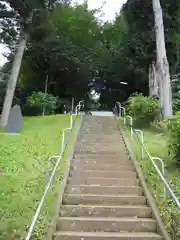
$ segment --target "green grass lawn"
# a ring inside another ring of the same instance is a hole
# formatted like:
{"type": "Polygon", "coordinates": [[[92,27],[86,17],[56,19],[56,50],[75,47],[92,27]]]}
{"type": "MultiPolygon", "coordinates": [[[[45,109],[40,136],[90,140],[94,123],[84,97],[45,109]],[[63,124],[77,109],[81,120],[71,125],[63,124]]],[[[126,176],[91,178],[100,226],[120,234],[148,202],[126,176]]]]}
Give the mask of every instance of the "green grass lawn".
{"type": "MultiPolygon", "coordinates": [[[[57,155],[61,150],[61,129],[69,127],[69,115],[55,115],[57,116],[33,117],[24,118],[23,130],[21,136],[6,136],[0,135],[0,167],[2,171],[0,178],[0,240],[8,240],[23,239],[28,228],[36,208],[43,193],[46,182],[47,184],[49,170],[52,169],[52,165],[47,160],[48,156],[57,155]]],[[[48,195],[42,213],[40,217],[32,239],[43,239],[45,232],[45,225],[50,217],[51,207],[52,203],[57,195],[59,184],[65,163],[65,159],[64,157],[57,172],[56,177],[48,195]]]]}
{"type": "MultiPolygon", "coordinates": [[[[156,200],[166,227],[173,239],[178,240],[180,239],[180,214],[177,210],[172,201],[171,198],[167,197],[167,201],[165,203],[164,198],[163,189],[163,185],[156,172],[149,158],[146,156],[145,160],[141,160],[141,153],[139,144],[136,138],[131,138],[129,129],[126,128],[125,131],[128,138],[130,142],[137,159],[139,161],[144,173],[145,178],[150,189],[156,200]]],[[[176,167],[175,163],[168,154],[168,137],[164,134],[159,132],[154,129],[142,129],[144,134],[144,143],[149,153],[154,157],[159,157],[163,159],[165,164],[166,170],[166,178],[168,182],[172,187],[177,196],[180,198],[180,170],[176,167]]],[[[120,124],[124,127],[123,123],[120,119],[120,124]]],[[[157,164],[161,170],[161,166],[157,161],[157,164]]]]}

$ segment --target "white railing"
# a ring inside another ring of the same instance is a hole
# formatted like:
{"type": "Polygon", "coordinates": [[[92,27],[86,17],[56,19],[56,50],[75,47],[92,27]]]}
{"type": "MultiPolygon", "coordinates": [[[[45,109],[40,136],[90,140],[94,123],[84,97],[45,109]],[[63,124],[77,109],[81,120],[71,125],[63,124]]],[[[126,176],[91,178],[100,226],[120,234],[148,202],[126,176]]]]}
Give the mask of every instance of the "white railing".
{"type": "MultiPolygon", "coordinates": [[[[124,119],[124,123],[127,127],[128,122],[127,120],[128,118],[130,125],[129,123],[131,134],[131,136],[136,136],[137,139],[140,144],[141,150],[141,159],[143,160],[145,159],[144,154],[145,153],[150,160],[160,178],[163,184],[164,188],[164,198],[166,201],[167,189],[173,200],[177,206],[180,211],[180,202],[176,196],[173,190],[165,178],[165,171],[164,162],[161,158],[154,156],[156,157],[151,156],[151,155],[146,148],[144,144],[144,135],[142,130],[136,129],[133,128],[133,120],[131,116],[125,114],[123,117],[124,119]],[[160,170],[155,162],[155,161],[159,161],[161,164],[161,170],[160,170]],[[140,139],[139,137],[139,133],[141,137],[140,139]]],[[[117,102],[118,107],[120,108],[119,111],[119,113],[121,108],[122,110],[122,106],[121,104],[117,102]]],[[[127,112],[125,111],[124,111],[125,113],[127,112]]]]}
{"type": "MultiPolygon", "coordinates": [[[[61,160],[64,153],[67,145],[70,139],[72,133],[73,127],[76,121],[78,115],[78,111],[76,111],[74,115],[72,113],[70,117],[70,127],[65,129],[62,129],[61,151],[59,155],[52,156],[47,159],[49,160],[56,159],[56,161],[48,182],[45,187],[44,193],[43,194],[41,198],[35,213],[33,217],[29,228],[27,234],[25,238],[25,240],[30,240],[35,227],[39,216],[40,216],[41,210],[43,206],[45,199],[50,188],[53,182],[54,177],[61,160]],[[67,131],[69,133],[66,140],[66,135],[67,131]],[[73,115],[74,116],[74,120],[73,117],[73,115]]],[[[80,111],[82,101],[80,101],[76,107],[76,109],[78,108],[80,111]]]]}
{"type": "Polygon", "coordinates": [[[80,112],[81,104],[83,106],[84,101],[82,99],[81,102],[80,100],[78,104],[75,108],[75,114],[78,114],[79,110],[80,112]]]}

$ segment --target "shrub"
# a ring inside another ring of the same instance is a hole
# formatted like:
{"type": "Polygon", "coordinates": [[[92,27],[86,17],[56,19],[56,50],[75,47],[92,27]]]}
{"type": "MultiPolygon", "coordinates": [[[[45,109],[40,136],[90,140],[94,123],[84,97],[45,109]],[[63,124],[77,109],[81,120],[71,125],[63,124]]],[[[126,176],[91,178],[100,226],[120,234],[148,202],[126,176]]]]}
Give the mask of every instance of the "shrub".
{"type": "Polygon", "coordinates": [[[161,121],[157,120],[153,120],[155,121],[151,122],[151,124],[150,124],[152,128],[158,131],[162,132],[166,132],[167,128],[167,121],[165,120],[161,121]]]}
{"type": "Polygon", "coordinates": [[[33,92],[31,96],[28,97],[27,101],[29,106],[34,107],[39,107],[41,114],[44,110],[44,114],[53,114],[56,108],[57,108],[57,104],[58,98],[53,96],[52,94],[49,94],[41,92],[33,92]]]}
{"type": "Polygon", "coordinates": [[[177,112],[175,116],[171,117],[168,121],[167,128],[168,126],[169,138],[169,147],[168,145],[169,150],[169,154],[175,159],[178,166],[180,167],[180,112],[177,112]]]}
{"type": "Polygon", "coordinates": [[[133,118],[134,116],[135,123],[137,123],[143,125],[148,125],[154,120],[155,120],[160,112],[160,109],[158,100],[153,99],[150,97],[146,97],[141,94],[136,94],[138,93],[134,94],[130,97],[129,98],[127,104],[127,111],[133,118]]]}
{"type": "Polygon", "coordinates": [[[38,116],[42,115],[42,110],[37,106],[31,106],[27,104],[23,106],[22,109],[23,116],[38,116]]]}
{"type": "Polygon", "coordinates": [[[173,112],[175,113],[179,111],[180,111],[180,78],[178,77],[176,77],[172,79],[171,82],[172,92],[173,108],[173,112]]]}

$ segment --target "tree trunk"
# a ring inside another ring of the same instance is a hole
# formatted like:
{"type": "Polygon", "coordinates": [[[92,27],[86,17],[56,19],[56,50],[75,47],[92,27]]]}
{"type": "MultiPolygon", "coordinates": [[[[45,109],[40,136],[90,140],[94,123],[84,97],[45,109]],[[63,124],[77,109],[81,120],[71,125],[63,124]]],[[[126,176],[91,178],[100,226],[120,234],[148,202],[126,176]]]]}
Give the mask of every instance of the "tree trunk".
{"type": "Polygon", "coordinates": [[[165,41],[164,32],[163,17],[161,5],[159,0],[152,0],[153,4],[154,17],[155,21],[156,37],[156,44],[157,64],[157,75],[159,83],[160,91],[160,99],[162,108],[163,118],[167,118],[172,115],[172,95],[170,82],[169,65],[167,58],[166,52],[165,41]]]}
{"type": "Polygon", "coordinates": [[[159,98],[159,89],[157,79],[156,73],[156,69],[154,63],[153,61],[153,63],[149,65],[149,96],[158,96],[159,98]]]}
{"type": "Polygon", "coordinates": [[[152,96],[153,94],[153,81],[152,70],[151,63],[149,66],[149,96],[152,96]]]}
{"type": "Polygon", "coordinates": [[[8,121],[9,114],[11,109],[13,99],[16,86],[20,69],[23,55],[27,40],[27,35],[26,33],[21,37],[13,63],[12,71],[9,79],[7,87],[6,94],[3,106],[1,118],[0,125],[3,128],[7,125],[8,121]]]}

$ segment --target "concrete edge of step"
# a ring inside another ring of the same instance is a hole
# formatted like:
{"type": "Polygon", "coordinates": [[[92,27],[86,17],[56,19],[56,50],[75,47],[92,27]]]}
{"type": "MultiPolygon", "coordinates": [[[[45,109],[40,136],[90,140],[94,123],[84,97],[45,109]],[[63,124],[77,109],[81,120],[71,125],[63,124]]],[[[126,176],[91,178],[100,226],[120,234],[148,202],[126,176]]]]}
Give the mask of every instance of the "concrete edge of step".
{"type": "Polygon", "coordinates": [[[156,219],[157,223],[157,232],[162,236],[164,240],[171,240],[171,239],[167,231],[161,218],[160,213],[155,200],[148,188],[146,182],[141,168],[139,163],[136,158],[134,153],[131,147],[128,139],[124,130],[122,126],[120,128],[120,123],[119,123],[117,118],[115,116],[115,121],[116,119],[118,129],[121,133],[126,147],[129,155],[132,161],[140,181],[140,183],[143,189],[145,197],[147,198],[147,204],[149,205],[152,210],[153,217],[156,219]]]}
{"type": "Polygon", "coordinates": [[[64,175],[64,179],[60,182],[59,189],[58,194],[57,192],[57,197],[54,204],[53,209],[54,210],[53,213],[54,213],[51,221],[48,227],[46,240],[53,240],[53,236],[56,230],[57,221],[59,217],[59,210],[57,211],[61,206],[62,204],[63,197],[67,183],[68,178],[70,170],[71,162],[71,161],[73,157],[75,146],[77,141],[80,134],[80,130],[83,122],[83,117],[82,115],[77,126],[74,139],[70,150],[69,151],[67,158],[69,164],[67,164],[67,168],[65,170],[64,175]]]}

